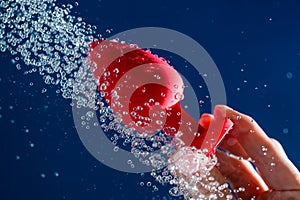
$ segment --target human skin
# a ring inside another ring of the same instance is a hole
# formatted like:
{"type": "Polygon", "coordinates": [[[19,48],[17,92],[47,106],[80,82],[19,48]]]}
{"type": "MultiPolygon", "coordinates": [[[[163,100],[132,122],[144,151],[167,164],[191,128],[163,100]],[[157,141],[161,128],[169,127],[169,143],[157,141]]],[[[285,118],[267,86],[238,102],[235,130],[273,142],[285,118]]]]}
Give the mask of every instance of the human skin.
{"type": "Polygon", "coordinates": [[[218,162],[214,174],[220,182],[228,182],[233,189],[244,188],[244,190],[237,193],[238,197],[246,200],[254,197],[258,200],[295,200],[300,199],[300,174],[298,170],[288,158],[279,142],[274,139],[268,137],[259,125],[249,116],[234,110],[227,106],[219,105],[214,108],[214,114],[203,114],[200,119],[199,123],[205,127],[213,126],[227,117],[234,122],[234,127],[218,146],[230,152],[230,156],[222,151],[217,151],[218,162]],[[249,160],[257,167],[255,171],[249,160]]]}

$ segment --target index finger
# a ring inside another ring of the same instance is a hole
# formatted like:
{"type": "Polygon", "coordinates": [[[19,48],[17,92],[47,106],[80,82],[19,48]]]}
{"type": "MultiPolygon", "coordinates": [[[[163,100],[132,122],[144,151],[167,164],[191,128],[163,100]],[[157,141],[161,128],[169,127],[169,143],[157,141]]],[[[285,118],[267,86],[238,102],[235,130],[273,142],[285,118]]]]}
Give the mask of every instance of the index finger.
{"type": "Polygon", "coordinates": [[[234,127],[230,134],[237,138],[237,139],[251,158],[261,174],[263,178],[268,185],[275,190],[294,190],[299,189],[300,185],[300,177],[299,172],[297,169],[287,157],[283,149],[279,143],[269,138],[259,125],[250,117],[244,114],[238,112],[226,106],[220,105],[215,107],[215,111],[221,114],[224,118],[229,117],[234,123],[234,127]]]}

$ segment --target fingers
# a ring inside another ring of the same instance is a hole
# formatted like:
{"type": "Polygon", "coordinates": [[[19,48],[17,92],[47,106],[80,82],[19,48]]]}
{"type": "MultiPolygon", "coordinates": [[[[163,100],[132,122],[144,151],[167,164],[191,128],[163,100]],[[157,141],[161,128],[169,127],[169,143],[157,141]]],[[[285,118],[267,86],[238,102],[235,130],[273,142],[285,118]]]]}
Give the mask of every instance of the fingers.
{"type": "MultiPolygon", "coordinates": [[[[221,174],[225,177],[225,181],[229,183],[234,190],[238,192],[240,197],[244,199],[249,199],[254,196],[268,190],[268,188],[258,173],[254,170],[252,165],[248,161],[241,159],[240,160],[225,153],[220,151],[217,151],[218,162],[217,167],[221,174]]],[[[230,134],[228,134],[223,140],[221,144],[222,148],[227,150],[236,155],[239,155],[239,157],[248,158],[247,154],[240,144],[237,139],[230,134]]],[[[203,114],[201,117],[199,122],[203,127],[208,128],[208,126],[215,126],[218,122],[218,114],[215,114],[216,118],[212,115],[207,114],[203,114]]]]}
{"type": "Polygon", "coordinates": [[[248,159],[249,157],[247,153],[237,139],[230,133],[226,135],[222,141],[219,146],[220,147],[225,150],[238,157],[240,157],[244,159],[248,159]]]}
{"type": "Polygon", "coordinates": [[[282,148],[278,144],[268,137],[265,133],[260,127],[252,118],[248,116],[238,112],[226,106],[215,106],[215,110],[225,118],[226,117],[230,118],[234,123],[234,127],[231,133],[238,141],[242,146],[247,154],[251,157],[254,163],[257,167],[268,186],[276,190],[291,190],[300,189],[300,177],[299,172],[297,169],[286,156],[282,148]]]}
{"type": "Polygon", "coordinates": [[[236,157],[232,157],[225,153],[220,151],[217,151],[218,162],[217,167],[222,174],[225,178],[225,179],[231,186],[240,198],[245,199],[251,199],[252,197],[262,193],[268,190],[268,188],[258,173],[254,169],[252,165],[246,160],[241,159],[241,160],[237,159],[236,157]]]}
{"type": "Polygon", "coordinates": [[[257,200],[300,200],[300,191],[269,191],[264,193],[259,196],[258,196],[257,200]]]}
{"type": "Polygon", "coordinates": [[[259,174],[255,170],[253,166],[251,165],[249,161],[245,160],[249,157],[248,155],[242,146],[238,141],[233,135],[229,133],[223,140],[219,147],[226,150],[230,152],[231,156],[220,151],[217,151],[218,163],[219,161],[218,168],[225,177],[239,197],[243,199],[252,199],[250,198],[268,190],[268,187],[259,174]]]}
{"type": "Polygon", "coordinates": [[[230,183],[231,187],[237,192],[240,198],[245,199],[251,199],[251,197],[255,196],[264,192],[268,190],[268,187],[261,177],[254,169],[250,162],[246,160],[249,156],[241,145],[236,138],[229,133],[223,140],[219,147],[226,150],[230,152],[231,156],[220,151],[217,151],[218,163],[219,161],[218,168],[221,173],[225,176],[226,180],[230,183]],[[244,188],[244,191],[241,191],[240,188],[244,188]]]}

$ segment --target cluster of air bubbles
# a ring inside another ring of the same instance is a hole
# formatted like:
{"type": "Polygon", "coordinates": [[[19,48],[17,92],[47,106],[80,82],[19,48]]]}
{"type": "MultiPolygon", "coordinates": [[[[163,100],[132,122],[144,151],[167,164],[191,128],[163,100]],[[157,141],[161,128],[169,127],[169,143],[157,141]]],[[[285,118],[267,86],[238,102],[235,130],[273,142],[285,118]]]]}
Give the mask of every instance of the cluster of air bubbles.
{"type": "Polygon", "coordinates": [[[25,74],[32,73],[38,73],[42,76],[45,83],[49,85],[57,85],[57,93],[61,93],[64,98],[77,100],[78,106],[84,106],[95,107],[95,96],[96,84],[86,59],[88,52],[87,45],[93,41],[93,37],[96,27],[85,23],[81,18],[70,15],[73,5],[69,4],[65,5],[58,5],[55,0],[2,0],[0,3],[0,51],[3,52],[9,51],[13,57],[12,62],[18,70],[22,70],[25,74]]]}
{"type": "Polygon", "coordinates": [[[228,191],[228,184],[220,184],[214,177],[211,171],[217,162],[215,155],[211,158],[207,157],[204,150],[200,150],[193,147],[182,147],[175,153],[169,158],[169,165],[167,169],[168,175],[170,173],[168,181],[173,187],[169,190],[169,194],[173,196],[179,196],[183,195],[187,199],[191,200],[204,199],[218,199],[220,198],[233,199],[233,197],[228,191]]]}
{"type": "MultiPolygon", "coordinates": [[[[186,199],[217,199],[220,197],[225,197],[231,200],[233,195],[223,192],[228,189],[227,185],[222,185],[217,182],[210,173],[211,170],[217,162],[216,157],[209,158],[205,154],[205,152],[192,147],[183,147],[184,143],[180,139],[180,131],[175,137],[171,138],[161,131],[159,131],[152,135],[135,131],[134,129],[123,124],[118,114],[113,112],[111,108],[105,105],[105,103],[100,103],[100,120],[102,129],[108,133],[113,133],[110,138],[113,144],[115,145],[114,150],[115,152],[119,151],[119,148],[124,148],[128,145],[130,145],[130,150],[137,160],[147,166],[151,166],[153,170],[150,173],[156,182],[163,186],[168,185],[173,187],[169,191],[170,196],[185,196],[186,199]]],[[[158,187],[153,185],[149,180],[147,183],[141,182],[138,184],[141,186],[152,187],[153,191],[158,191],[158,187]]],[[[134,169],[134,160],[128,160],[126,163],[134,169]]]]}
{"type": "MultiPolygon", "coordinates": [[[[187,147],[181,147],[182,143],[178,137],[172,138],[161,131],[151,134],[136,131],[131,127],[123,124],[119,113],[114,113],[104,98],[105,94],[97,91],[99,81],[95,81],[93,73],[95,69],[89,62],[88,58],[89,50],[88,46],[95,40],[95,27],[84,22],[81,17],[71,16],[72,4],[59,4],[54,0],[1,0],[0,5],[0,52],[8,52],[13,56],[12,63],[25,74],[38,73],[46,85],[56,85],[56,92],[61,94],[63,98],[72,100],[71,106],[79,108],[88,108],[87,112],[81,116],[81,125],[88,129],[94,126],[98,126],[107,134],[114,146],[114,151],[118,152],[120,148],[128,148],[138,161],[153,168],[151,175],[157,182],[163,185],[168,184],[175,186],[169,191],[172,196],[184,195],[186,199],[216,199],[225,195],[223,191],[227,189],[226,185],[220,185],[210,174],[210,170],[216,163],[216,157],[208,158],[202,151],[187,147]],[[98,117],[98,122],[94,123],[93,117],[98,117]],[[202,191],[210,191],[208,195],[202,191]]],[[[153,187],[154,192],[159,189],[148,181],[146,187],[153,187]]],[[[114,100],[118,101],[118,93],[112,93],[114,100]]],[[[128,160],[127,164],[134,168],[134,161],[128,160]]],[[[181,100],[184,96],[177,94],[175,98],[181,100]]],[[[47,92],[47,88],[42,88],[42,93],[47,92]]],[[[163,122],[157,120],[157,124],[161,125],[163,122]]],[[[227,200],[233,197],[227,194],[227,200]]],[[[34,147],[34,143],[30,143],[30,147],[34,147]]],[[[45,174],[41,174],[41,178],[45,178],[45,174]]],[[[114,74],[120,71],[115,69],[114,74]]],[[[156,76],[157,80],[162,77],[156,76]]],[[[74,5],[79,5],[75,1],[74,5]]]]}
{"type": "MultiPolygon", "coordinates": [[[[135,131],[135,129],[123,124],[117,113],[112,112],[112,108],[105,106],[100,106],[100,115],[99,119],[102,130],[109,135],[111,142],[115,145],[112,149],[116,152],[118,152],[120,148],[129,149],[137,160],[147,166],[151,166],[153,169],[158,170],[163,168],[168,165],[168,157],[170,157],[174,151],[175,146],[174,143],[177,140],[172,140],[171,138],[161,131],[158,131],[152,135],[135,131]]],[[[127,164],[128,164],[133,168],[134,166],[131,160],[128,160],[127,164]]],[[[101,101],[100,105],[104,104],[101,101]]]]}
{"type": "Polygon", "coordinates": [[[261,146],[261,149],[264,156],[268,155],[267,154],[268,148],[264,146],[261,146]]]}

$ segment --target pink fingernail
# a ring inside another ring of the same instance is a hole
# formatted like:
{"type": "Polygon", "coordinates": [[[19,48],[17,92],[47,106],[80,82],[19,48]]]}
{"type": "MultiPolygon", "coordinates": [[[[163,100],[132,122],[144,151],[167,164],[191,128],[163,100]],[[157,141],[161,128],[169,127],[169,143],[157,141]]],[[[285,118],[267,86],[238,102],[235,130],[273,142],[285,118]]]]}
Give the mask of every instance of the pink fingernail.
{"type": "Polygon", "coordinates": [[[216,106],[214,110],[214,115],[218,118],[225,118],[226,116],[226,109],[224,107],[220,106],[216,106]]]}
{"type": "Polygon", "coordinates": [[[200,119],[199,122],[199,123],[203,128],[207,129],[208,128],[210,124],[211,118],[208,114],[203,114],[200,119]]]}

